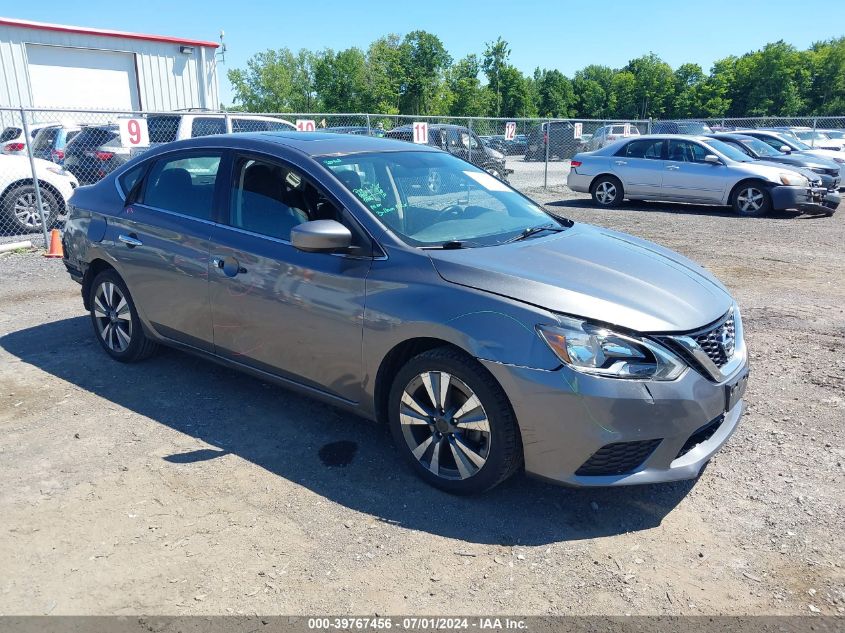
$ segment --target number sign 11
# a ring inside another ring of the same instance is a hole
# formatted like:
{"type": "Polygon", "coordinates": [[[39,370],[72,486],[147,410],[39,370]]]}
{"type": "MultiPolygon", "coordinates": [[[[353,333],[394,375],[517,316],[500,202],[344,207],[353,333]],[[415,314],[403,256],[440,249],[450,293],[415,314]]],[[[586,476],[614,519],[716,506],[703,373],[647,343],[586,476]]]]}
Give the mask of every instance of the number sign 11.
{"type": "Polygon", "coordinates": [[[428,144],[428,122],[413,122],[413,142],[419,144],[428,144]]]}

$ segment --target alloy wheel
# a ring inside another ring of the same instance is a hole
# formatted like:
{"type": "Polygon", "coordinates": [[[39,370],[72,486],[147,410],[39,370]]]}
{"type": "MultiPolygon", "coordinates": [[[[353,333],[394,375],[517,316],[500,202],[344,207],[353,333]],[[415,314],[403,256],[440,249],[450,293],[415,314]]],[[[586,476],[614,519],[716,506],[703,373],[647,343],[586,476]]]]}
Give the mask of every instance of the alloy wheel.
{"type": "Polygon", "coordinates": [[[741,211],[747,213],[754,213],[760,211],[765,202],[765,197],[762,191],[753,187],[746,187],[737,193],[737,203],[741,211]]]}
{"type": "Polygon", "coordinates": [[[94,314],[98,332],[102,340],[110,350],[119,353],[126,351],[132,341],[132,322],[129,304],[120,288],[114,283],[110,281],[104,281],[98,288],[94,297],[94,314]]]}
{"type": "Polygon", "coordinates": [[[484,466],[490,453],[491,433],[490,422],[479,398],[463,381],[448,373],[440,371],[432,371],[419,374],[409,382],[401,396],[400,407],[400,421],[403,436],[413,455],[422,466],[438,477],[450,480],[465,480],[477,474],[484,466]]]}
{"type": "Polygon", "coordinates": [[[612,182],[604,181],[597,185],[596,190],[596,197],[600,204],[611,204],[616,199],[617,191],[616,187],[612,182]]]}
{"type": "MultiPolygon", "coordinates": [[[[34,192],[27,192],[21,194],[15,199],[13,211],[20,225],[30,228],[36,229],[41,227],[41,215],[38,208],[36,196],[34,192]]],[[[49,218],[51,214],[51,210],[48,203],[42,199],[42,202],[45,215],[49,218]]]]}

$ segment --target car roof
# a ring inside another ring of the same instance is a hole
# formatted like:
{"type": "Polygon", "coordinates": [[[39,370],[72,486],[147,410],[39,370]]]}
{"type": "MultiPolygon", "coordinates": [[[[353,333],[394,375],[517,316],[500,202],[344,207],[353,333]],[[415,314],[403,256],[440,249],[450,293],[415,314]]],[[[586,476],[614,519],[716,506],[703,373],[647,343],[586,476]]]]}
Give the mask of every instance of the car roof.
{"type": "Polygon", "coordinates": [[[340,155],[369,152],[404,151],[438,152],[438,149],[422,144],[410,144],[406,141],[371,136],[338,134],[331,132],[304,132],[282,130],[284,131],[252,132],[222,135],[203,136],[167,144],[168,147],[201,147],[206,144],[220,145],[222,139],[230,139],[233,147],[242,147],[245,141],[253,140],[259,143],[270,143],[292,149],[311,157],[333,155],[340,155]]]}
{"type": "Polygon", "coordinates": [[[755,138],[747,134],[739,132],[717,132],[706,136],[709,138],[714,138],[719,139],[724,138],[738,140],[751,139],[755,138]]]}

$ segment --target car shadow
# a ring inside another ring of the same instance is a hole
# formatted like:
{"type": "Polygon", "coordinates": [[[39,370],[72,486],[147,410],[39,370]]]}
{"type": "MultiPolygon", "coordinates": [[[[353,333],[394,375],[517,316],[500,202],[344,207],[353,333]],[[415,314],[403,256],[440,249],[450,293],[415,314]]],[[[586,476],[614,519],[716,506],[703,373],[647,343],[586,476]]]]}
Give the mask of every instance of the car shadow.
{"type": "Polygon", "coordinates": [[[143,363],[124,365],[112,361],[100,348],[87,317],[80,316],[34,326],[0,337],[0,345],[8,354],[117,405],[207,443],[209,447],[162,457],[169,468],[188,469],[197,463],[231,453],[337,503],[391,524],[474,543],[513,545],[534,545],[607,536],[656,527],[693,487],[694,481],[609,489],[579,489],[559,487],[519,475],[486,494],[473,497],[454,497],[423,484],[399,459],[386,427],[200,358],[173,350],[165,350],[143,363]]]}
{"type": "MultiPolygon", "coordinates": [[[[626,201],[617,207],[607,208],[594,207],[596,211],[611,213],[622,211],[632,211],[646,213],[682,213],[686,215],[696,215],[742,219],[728,207],[701,205],[682,203],[642,201],[626,201]]],[[[827,214],[805,213],[797,211],[772,211],[758,218],[752,217],[746,218],[750,220],[759,219],[807,219],[830,218],[827,214]]],[[[593,204],[588,197],[544,202],[544,206],[553,208],[548,210],[554,214],[555,208],[576,208],[583,210],[593,204]]]]}

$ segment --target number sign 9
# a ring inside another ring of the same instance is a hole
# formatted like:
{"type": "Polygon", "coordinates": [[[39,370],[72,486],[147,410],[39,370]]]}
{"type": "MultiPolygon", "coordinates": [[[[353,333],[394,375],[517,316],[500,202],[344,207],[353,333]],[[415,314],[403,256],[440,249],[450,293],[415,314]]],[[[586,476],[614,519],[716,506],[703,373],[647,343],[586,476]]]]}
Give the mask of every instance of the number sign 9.
{"type": "Polygon", "coordinates": [[[130,119],[118,119],[121,140],[121,144],[125,147],[145,147],[149,146],[149,138],[146,118],[132,118],[130,119]]]}

